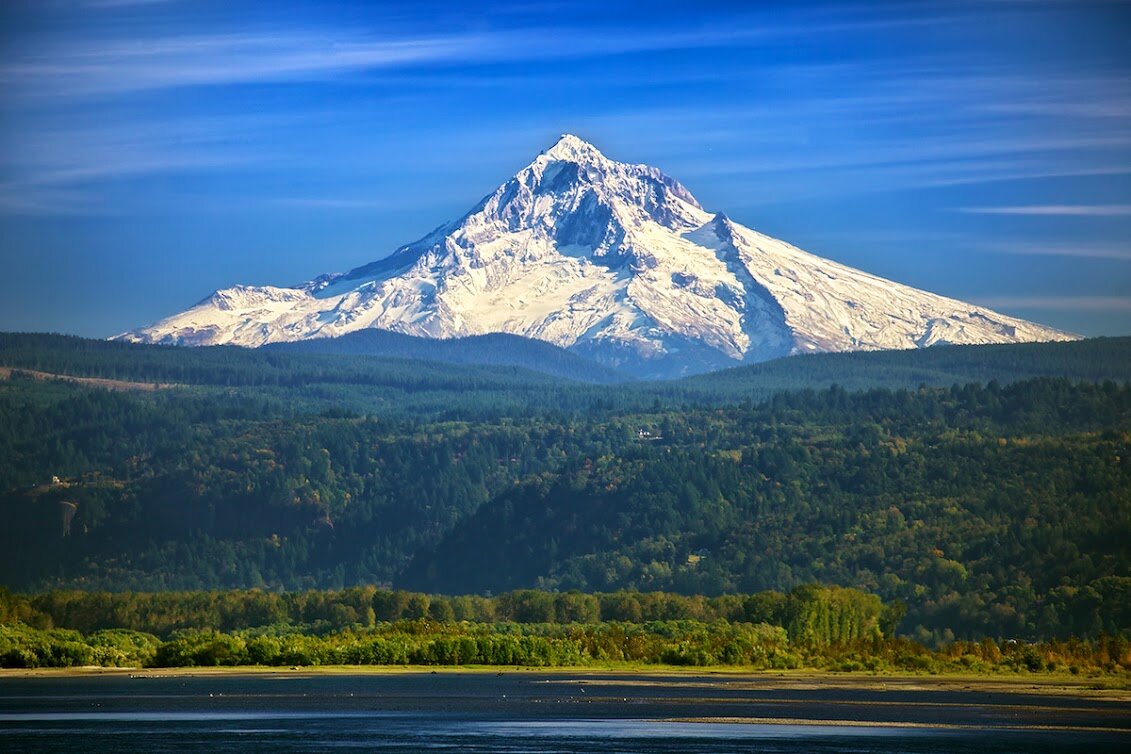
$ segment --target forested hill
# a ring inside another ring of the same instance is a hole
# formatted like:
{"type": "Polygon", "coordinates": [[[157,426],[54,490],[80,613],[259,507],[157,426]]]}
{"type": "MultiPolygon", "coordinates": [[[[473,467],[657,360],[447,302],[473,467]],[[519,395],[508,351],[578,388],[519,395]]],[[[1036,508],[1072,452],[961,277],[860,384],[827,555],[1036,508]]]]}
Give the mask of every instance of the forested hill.
{"type": "Polygon", "coordinates": [[[1058,377],[1097,382],[1106,380],[1123,381],[1131,378],[1131,337],[1109,337],[1066,342],[955,346],[943,345],[914,350],[817,354],[781,359],[765,363],[723,370],[686,379],[681,384],[694,389],[727,393],[744,389],[780,390],[801,387],[825,387],[835,384],[850,389],[915,387],[919,385],[940,386],[995,381],[1004,383],[1037,377],[1058,377]]]}
{"type": "Polygon", "coordinates": [[[97,340],[65,335],[30,333],[0,333],[0,366],[64,375],[199,386],[248,387],[275,386],[293,388],[324,384],[368,386],[414,386],[420,389],[460,389],[465,381],[473,388],[509,383],[547,383],[568,381],[509,364],[479,364],[469,361],[459,364],[438,359],[421,359],[398,354],[376,354],[346,350],[328,353],[315,348],[295,354],[283,349],[252,349],[235,346],[184,347],[97,340]]]}
{"type": "Polygon", "coordinates": [[[439,583],[454,591],[504,590],[536,583],[543,588],[594,590],[623,587],[711,593],[788,588],[806,581],[852,585],[908,602],[912,624],[966,635],[1027,636],[1131,628],[1131,387],[1073,386],[1061,381],[1037,380],[1002,388],[995,384],[909,393],[828,391],[779,395],[768,404],[749,411],[670,413],[638,418],[648,438],[611,454],[573,458],[558,474],[534,476],[489,501],[412,561],[397,582],[413,589],[439,583]]]}
{"type": "MultiPolygon", "coordinates": [[[[470,350],[481,354],[492,349],[456,342],[437,351],[449,350],[447,362],[394,355],[305,353],[223,346],[197,348],[128,344],[57,335],[0,333],[0,366],[46,374],[161,384],[180,390],[234,392],[294,413],[317,413],[329,410],[407,419],[475,419],[542,414],[586,414],[688,406],[725,406],[747,401],[762,401],[783,390],[822,389],[835,385],[855,390],[879,387],[895,389],[995,381],[1002,384],[1035,377],[1057,377],[1094,382],[1127,380],[1131,374],[1131,338],[1100,338],[1077,342],[991,346],[943,346],[909,351],[830,354],[793,357],[676,381],[592,384],[610,377],[607,371],[592,372],[572,360],[555,361],[558,348],[545,358],[554,376],[509,363],[456,363],[470,350]],[[573,376],[583,381],[563,378],[576,367],[573,376]]],[[[526,362],[542,352],[526,343],[522,348],[526,362]]]]}
{"type": "Polygon", "coordinates": [[[60,376],[148,383],[185,396],[227,395],[257,402],[261,413],[291,415],[332,411],[407,418],[484,417],[554,411],[587,411],[616,386],[590,385],[509,365],[456,364],[398,357],[348,354],[291,353],[229,346],[192,348],[103,341],[59,335],[0,333],[0,367],[31,372],[41,378],[60,376]]]}
{"type": "Polygon", "coordinates": [[[456,364],[473,364],[517,367],[575,381],[606,384],[627,381],[627,377],[609,368],[549,343],[506,333],[500,333],[445,339],[418,337],[384,330],[368,329],[336,337],[269,344],[263,347],[264,351],[310,354],[381,356],[456,364]]]}
{"type": "MultiPolygon", "coordinates": [[[[574,385],[526,372],[513,383],[526,391],[610,400],[587,411],[490,413],[477,403],[485,395],[504,400],[520,389],[482,378],[495,391],[433,388],[430,400],[450,402],[443,422],[397,413],[365,416],[328,408],[360,388],[345,383],[309,402],[326,384],[287,384],[281,353],[236,352],[232,374],[277,373],[276,384],[117,392],[19,375],[0,382],[0,582],[17,589],[59,586],[123,589],[338,586],[373,583],[450,593],[523,587],[666,590],[708,593],[784,590],[812,581],[857,587],[909,604],[905,630],[932,636],[1048,636],[1127,630],[1131,593],[1131,386],[1044,378],[1009,384],[855,392],[837,388],[774,394],[769,400],[696,405],[655,392],[630,407],[588,391],[630,389],[574,385]]],[[[162,350],[154,362],[185,365],[201,350],[162,350]]],[[[18,366],[63,373],[63,360],[18,366]]],[[[445,371],[415,368],[441,386],[445,371]]]]}

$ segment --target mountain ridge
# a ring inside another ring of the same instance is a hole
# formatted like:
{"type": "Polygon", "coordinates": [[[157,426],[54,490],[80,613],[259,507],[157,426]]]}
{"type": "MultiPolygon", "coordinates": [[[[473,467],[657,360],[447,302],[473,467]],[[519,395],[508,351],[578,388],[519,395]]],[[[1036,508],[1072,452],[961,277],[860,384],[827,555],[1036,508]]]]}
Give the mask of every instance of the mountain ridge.
{"type": "MultiPolygon", "coordinates": [[[[1131,372],[1131,337],[1095,338],[1067,342],[950,346],[927,349],[813,354],[752,364],[674,380],[621,382],[579,381],[581,375],[553,375],[552,364],[526,365],[487,363],[492,354],[471,354],[480,363],[446,361],[402,353],[304,352],[301,347],[337,349],[350,344],[350,338],[314,340],[260,349],[225,346],[186,348],[45,334],[0,332],[0,366],[15,378],[26,372],[42,372],[63,379],[76,378],[178,386],[177,390],[220,387],[227,391],[299,402],[307,411],[340,410],[383,416],[475,416],[528,415],[545,411],[594,412],[640,410],[658,405],[672,408],[692,405],[721,407],[768,399],[779,393],[839,387],[846,390],[908,390],[994,381],[1002,385],[1038,377],[1097,383],[1124,383],[1131,372]]],[[[552,345],[528,341],[523,345],[536,355],[538,346],[569,356],[552,345]]],[[[399,336],[413,343],[442,347],[445,342],[399,336]]],[[[455,343],[459,349],[480,345],[481,337],[455,343]]],[[[362,330],[357,336],[383,335],[362,330]]]]}
{"type": "Polygon", "coordinates": [[[370,328],[331,338],[316,338],[265,344],[263,350],[301,354],[305,353],[380,356],[414,359],[444,363],[519,367],[561,378],[599,384],[622,382],[629,379],[616,371],[549,343],[506,333],[498,333],[452,338],[424,338],[391,331],[370,328]]]}
{"type": "Polygon", "coordinates": [[[590,144],[569,133],[463,215],[385,257],[343,273],[323,275],[296,287],[238,286],[216,292],[187,311],[116,337],[130,341],[198,345],[229,343],[248,346],[335,336],[371,328],[424,337],[446,338],[504,332],[549,342],[639,377],[674,377],[801,353],[918,348],[942,343],[973,344],[1075,339],[1073,335],[896,283],[808,253],[704,209],[682,184],[653,167],[612,161],[590,144]]]}

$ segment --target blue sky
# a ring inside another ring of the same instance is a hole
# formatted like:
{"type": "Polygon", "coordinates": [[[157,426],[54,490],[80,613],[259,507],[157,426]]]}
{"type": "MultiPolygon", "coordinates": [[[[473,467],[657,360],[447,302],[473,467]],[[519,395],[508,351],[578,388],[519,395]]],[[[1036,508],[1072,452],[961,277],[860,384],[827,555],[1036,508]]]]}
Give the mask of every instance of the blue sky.
{"type": "Polygon", "coordinates": [[[107,336],[189,307],[215,289],[238,283],[292,284],[374,260],[464,212],[566,131],[585,137],[614,159],[654,164],[685,183],[706,207],[818,254],[906,283],[1087,335],[1131,335],[1131,4],[1120,2],[998,0],[994,2],[632,3],[387,3],[134,0],[7,0],[0,15],[0,328],[107,336]]]}

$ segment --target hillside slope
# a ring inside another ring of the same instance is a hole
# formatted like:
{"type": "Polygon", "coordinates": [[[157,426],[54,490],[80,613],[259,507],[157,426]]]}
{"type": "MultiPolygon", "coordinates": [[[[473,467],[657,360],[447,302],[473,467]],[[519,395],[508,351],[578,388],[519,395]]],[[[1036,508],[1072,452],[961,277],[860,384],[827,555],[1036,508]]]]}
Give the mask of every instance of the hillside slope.
{"type": "Polygon", "coordinates": [[[548,343],[505,333],[501,333],[446,339],[423,338],[377,329],[367,329],[332,338],[319,338],[270,344],[264,347],[264,351],[307,354],[383,356],[455,364],[468,364],[518,367],[566,379],[594,383],[623,382],[627,378],[614,370],[548,343]]]}

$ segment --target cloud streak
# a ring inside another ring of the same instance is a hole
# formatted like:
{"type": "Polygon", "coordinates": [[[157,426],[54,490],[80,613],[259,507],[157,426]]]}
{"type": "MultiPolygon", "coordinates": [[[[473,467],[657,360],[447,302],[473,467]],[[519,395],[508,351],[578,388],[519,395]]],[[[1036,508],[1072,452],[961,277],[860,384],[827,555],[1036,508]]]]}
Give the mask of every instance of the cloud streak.
{"type": "Polygon", "coordinates": [[[962,207],[952,210],[963,214],[1006,215],[1046,217],[1114,217],[1131,216],[1131,204],[1095,204],[1093,205],[1033,205],[1011,206],[962,207]]]}
{"type": "Polygon", "coordinates": [[[159,117],[123,124],[81,127],[69,123],[67,118],[53,119],[9,137],[4,149],[0,182],[0,209],[12,214],[86,214],[123,211],[121,207],[108,207],[103,185],[109,181],[155,175],[179,175],[204,172],[227,172],[289,164],[290,156],[247,140],[245,133],[274,133],[310,119],[285,116],[252,115],[174,119],[159,117]]]}
{"type": "Polygon", "coordinates": [[[999,296],[993,297],[977,298],[972,301],[981,305],[1000,310],[1017,309],[1038,309],[1080,312],[1104,312],[1108,313],[1131,312],[1131,297],[1115,296],[999,296]]]}
{"type": "Polygon", "coordinates": [[[1109,244],[1050,242],[999,242],[980,244],[988,251],[998,253],[1028,256],[1048,256],[1127,261],[1131,261],[1131,244],[1109,244]]]}
{"type": "Polygon", "coordinates": [[[269,200],[271,203],[290,207],[312,209],[361,210],[374,210],[388,207],[389,203],[386,199],[378,198],[362,198],[326,196],[324,197],[276,197],[269,200]]]}
{"type": "MultiPolygon", "coordinates": [[[[721,14],[708,23],[643,26],[638,24],[584,25],[569,19],[553,27],[554,12],[531,13],[528,26],[499,28],[490,21],[457,29],[419,22],[407,32],[394,21],[371,15],[364,26],[256,27],[217,35],[197,24],[191,32],[170,33],[170,24],[74,30],[20,39],[0,62],[0,95],[34,113],[128,103],[143,123],[153,118],[138,103],[171,101],[168,90],[198,87],[184,96],[232,103],[223,87],[242,84],[350,82],[348,97],[400,98],[389,111],[413,112],[436,86],[453,99],[482,88],[482,100],[535,96],[530,111],[511,109],[503,123],[487,106],[462,128],[516,129],[516,120],[529,119],[522,128],[543,132],[546,119],[569,111],[570,126],[591,123],[590,134],[631,131],[637,144],[666,139],[655,155],[688,155],[677,174],[769,186],[768,201],[843,194],[849,185],[853,194],[1026,180],[1131,174],[1131,127],[1121,115],[1131,103],[1127,78],[1104,70],[1065,70],[1036,78],[1028,71],[936,50],[843,60],[794,60],[758,54],[742,56],[739,68],[680,64],[658,74],[653,66],[611,64],[596,77],[592,65],[498,65],[670,51],[770,46],[831,33],[899,30],[965,19],[961,5],[931,4],[927,13],[899,4],[860,11],[850,4],[772,14],[721,14]],[[758,95],[695,100],[697,90],[714,90],[729,79],[758,81],[758,95]],[[656,83],[688,94],[643,102],[620,93],[654,90],[656,83]],[[595,92],[586,102],[553,107],[555,89],[595,92]],[[701,147],[707,139],[719,145],[716,159],[701,147]],[[1070,129],[1056,118],[1074,118],[1070,129]]],[[[124,122],[120,144],[83,150],[70,146],[84,139],[57,139],[36,164],[21,164],[22,148],[4,149],[0,177],[32,184],[62,186],[119,176],[202,169],[215,153],[218,167],[268,159],[295,164],[294,143],[320,134],[276,140],[237,125],[210,144],[179,139],[126,141],[136,123],[124,122]]],[[[296,107],[309,86],[269,94],[296,107]]],[[[463,154],[463,166],[479,157],[463,154]]]]}
{"type": "Polygon", "coordinates": [[[356,37],[308,36],[295,33],[170,36],[143,40],[110,40],[71,47],[58,45],[45,54],[35,54],[0,65],[0,82],[26,96],[87,96],[191,86],[283,81],[355,70],[374,69],[467,57],[482,41],[473,36],[367,39],[356,37]]]}
{"type": "Polygon", "coordinates": [[[932,16],[919,13],[888,17],[865,13],[828,14],[798,12],[783,21],[756,15],[734,16],[713,24],[689,24],[683,28],[643,26],[639,24],[606,26],[560,24],[548,16],[542,25],[419,33],[377,25],[369,31],[328,27],[318,29],[278,28],[265,30],[250,28],[226,34],[198,33],[128,36],[117,33],[88,34],[85,38],[39,36],[24,40],[0,66],[0,84],[25,96],[92,96],[192,86],[297,81],[432,64],[468,64],[563,60],[655,52],[780,44],[798,38],[924,26],[958,20],[955,13],[932,16]]]}

